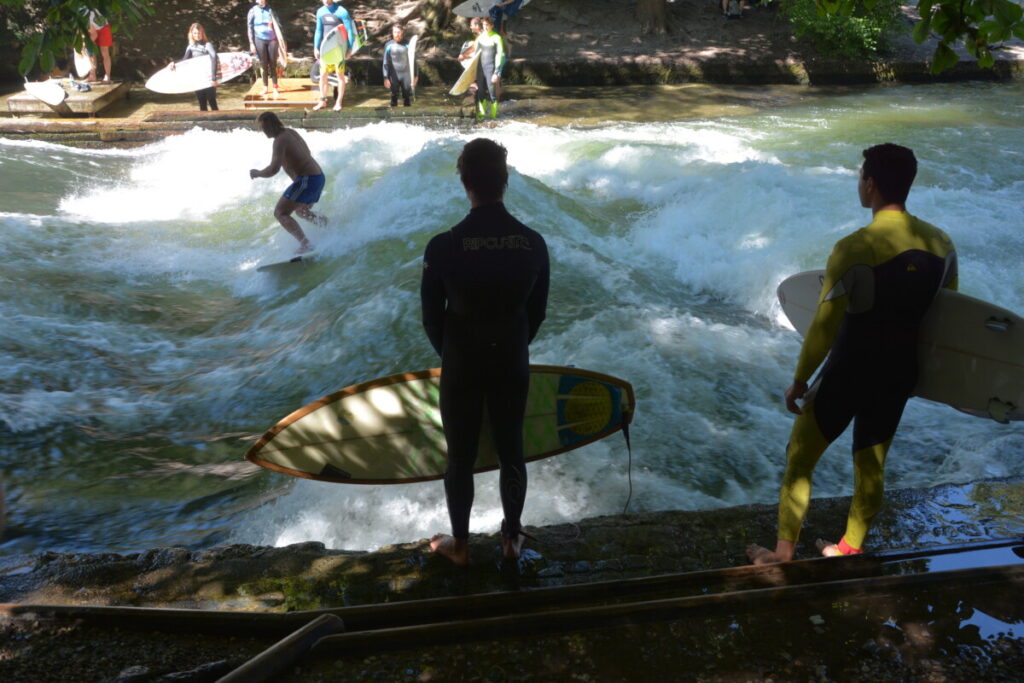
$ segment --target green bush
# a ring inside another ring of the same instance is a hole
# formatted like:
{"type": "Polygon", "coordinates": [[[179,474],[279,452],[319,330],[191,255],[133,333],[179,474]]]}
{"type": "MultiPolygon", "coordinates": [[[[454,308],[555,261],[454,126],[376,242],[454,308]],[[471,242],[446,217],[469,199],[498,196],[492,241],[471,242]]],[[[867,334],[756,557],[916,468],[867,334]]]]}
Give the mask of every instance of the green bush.
{"type": "Polygon", "coordinates": [[[889,50],[895,37],[909,29],[901,9],[901,0],[878,0],[868,8],[866,3],[859,3],[850,14],[827,14],[820,10],[815,0],[783,0],[783,9],[793,27],[795,36],[811,40],[818,51],[827,56],[854,58],[861,57],[874,57],[889,50]]]}

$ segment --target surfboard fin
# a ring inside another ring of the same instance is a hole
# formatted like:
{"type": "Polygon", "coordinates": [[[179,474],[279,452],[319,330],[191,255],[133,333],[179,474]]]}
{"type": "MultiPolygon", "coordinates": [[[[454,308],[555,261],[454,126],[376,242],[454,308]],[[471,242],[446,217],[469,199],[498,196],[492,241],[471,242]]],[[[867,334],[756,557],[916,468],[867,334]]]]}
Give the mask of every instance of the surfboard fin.
{"type": "Polygon", "coordinates": [[[319,477],[327,479],[336,479],[334,480],[344,479],[348,480],[352,479],[352,475],[348,472],[328,463],[322,468],[318,474],[319,477]]]}
{"type": "Polygon", "coordinates": [[[996,421],[1003,424],[1009,424],[1009,415],[1015,411],[1016,407],[1013,403],[1005,402],[997,398],[991,398],[988,403],[988,407],[989,416],[996,421]]]}

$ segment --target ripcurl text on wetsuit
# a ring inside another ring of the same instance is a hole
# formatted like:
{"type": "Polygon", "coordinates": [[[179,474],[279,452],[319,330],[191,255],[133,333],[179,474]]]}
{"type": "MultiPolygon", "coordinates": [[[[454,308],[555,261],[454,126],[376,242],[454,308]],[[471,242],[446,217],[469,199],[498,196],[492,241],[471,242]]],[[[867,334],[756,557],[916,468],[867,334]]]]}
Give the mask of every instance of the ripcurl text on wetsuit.
{"type": "Polygon", "coordinates": [[[951,239],[942,230],[903,211],[885,210],[876,213],[872,223],[838,242],[829,258],[818,309],[801,348],[795,379],[806,382],[824,359],[825,364],[809,391],[802,412],[795,421],[787,449],[787,467],[780,494],[779,539],[796,542],[809,503],[813,470],[824,450],[853,421],[854,492],[844,536],[839,545],[843,553],[859,552],[884,495],[884,459],[918,377],[917,348],[920,323],[940,287],[956,289],[958,282],[956,252],[951,239]]]}
{"type": "Polygon", "coordinates": [[[470,514],[474,493],[473,473],[482,422],[486,409],[500,462],[500,485],[504,516],[503,532],[509,537],[518,533],[526,491],[526,471],[523,452],[523,422],[529,383],[529,345],[545,317],[549,283],[548,249],[541,235],[519,222],[500,203],[474,208],[465,219],[449,231],[433,237],[425,252],[421,291],[423,322],[429,339],[442,358],[440,401],[442,420],[448,446],[448,467],[444,482],[454,538],[468,539],[470,514]]]}

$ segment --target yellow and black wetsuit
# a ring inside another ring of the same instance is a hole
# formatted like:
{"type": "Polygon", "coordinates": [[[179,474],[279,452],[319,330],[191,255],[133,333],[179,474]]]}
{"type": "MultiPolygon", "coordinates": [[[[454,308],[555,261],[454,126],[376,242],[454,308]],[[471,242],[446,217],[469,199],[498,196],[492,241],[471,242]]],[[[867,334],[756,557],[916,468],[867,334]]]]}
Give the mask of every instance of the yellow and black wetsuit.
{"type": "Polygon", "coordinates": [[[880,507],[884,488],[884,458],[917,379],[917,347],[919,324],[940,287],[957,288],[957,265],[954,244],[942,230],[902,211],[878,210],[872,223],[838,242],[830,255],[817,312],[802,346],[795,379],[806,383],[827,355],[825,364],[807,395],[802,414],[795,421],[787,450],[787,467],[781,488],[779,514],[779,539],[796,542],[809,503],[813,471],[823,451],[853,422],[854,491],[846,531],[839,548],[845,553],[859,552],[872,521],[880,507]]]}

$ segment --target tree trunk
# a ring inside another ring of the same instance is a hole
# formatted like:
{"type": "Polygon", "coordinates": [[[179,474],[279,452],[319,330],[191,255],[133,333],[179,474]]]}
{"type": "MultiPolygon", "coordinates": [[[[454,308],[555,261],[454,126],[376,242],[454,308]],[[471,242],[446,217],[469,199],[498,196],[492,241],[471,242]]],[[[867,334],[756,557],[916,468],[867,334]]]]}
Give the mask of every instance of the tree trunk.
{"type": "Polygon", "coordinates": [[[636,15],[643,34],[663,34],[669,31],[667,8],[667,0],[637,0],[637,6],[636,15]]]}

